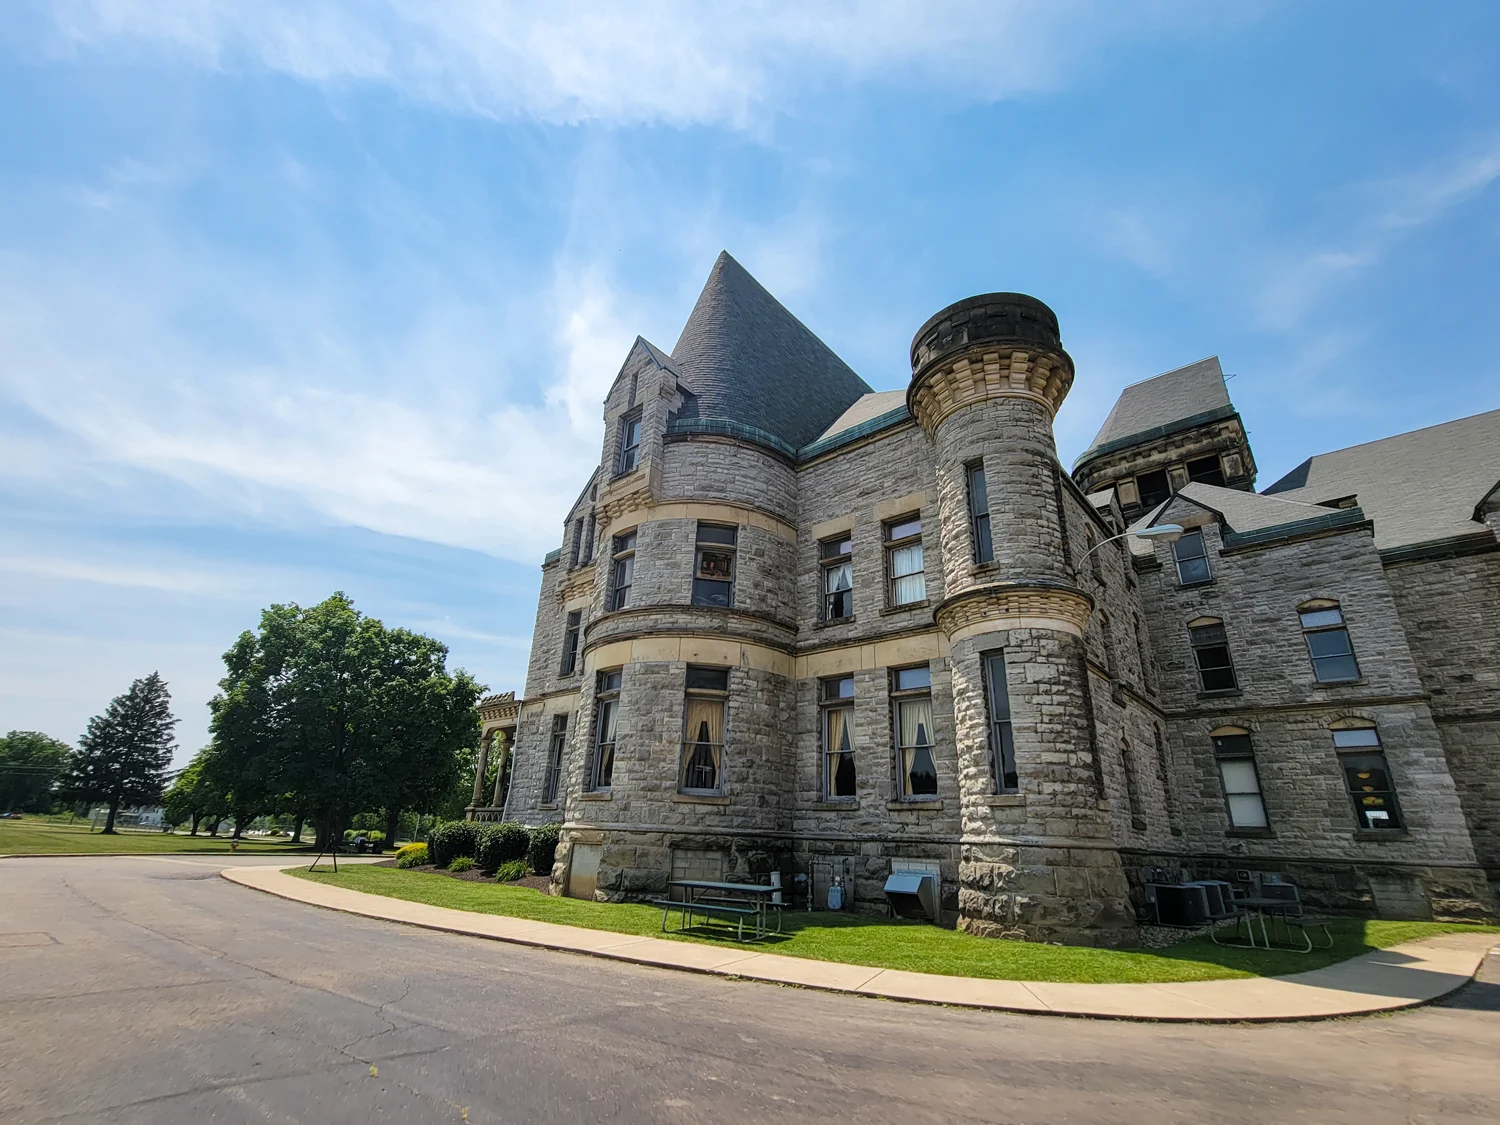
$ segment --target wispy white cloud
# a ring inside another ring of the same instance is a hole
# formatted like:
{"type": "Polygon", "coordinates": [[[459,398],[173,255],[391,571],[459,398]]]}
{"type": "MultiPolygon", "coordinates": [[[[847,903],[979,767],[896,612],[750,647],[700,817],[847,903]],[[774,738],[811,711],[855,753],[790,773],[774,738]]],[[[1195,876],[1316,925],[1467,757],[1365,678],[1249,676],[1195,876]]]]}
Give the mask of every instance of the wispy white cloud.
{"type": "Polygon", "coordinates": [[[921,4],[898,0],[790,4],[745,0],[706,4],[685,0],[659,0],[625,5],[599,0],[563,4],[482,0],[314,0],[59,0],[52,5],[57,50],[115,49],[122,45],[169,52],[220,71],[259,65],[316,83],[381,83],[445,108],[504,119],[527,118],[554,123],[587,122],[752,125],[769,110],[786,109],[811,89],[858,82],[918,83],[988,102],[1056,88],[1077,71],[1078,63],[1108,43],[1151,36],[1184,37],[1255,18],[1262,4],[1202,5],[1172,0],[1126,0],[1102,6],[1075,0],[944,0],[921,4]]]}

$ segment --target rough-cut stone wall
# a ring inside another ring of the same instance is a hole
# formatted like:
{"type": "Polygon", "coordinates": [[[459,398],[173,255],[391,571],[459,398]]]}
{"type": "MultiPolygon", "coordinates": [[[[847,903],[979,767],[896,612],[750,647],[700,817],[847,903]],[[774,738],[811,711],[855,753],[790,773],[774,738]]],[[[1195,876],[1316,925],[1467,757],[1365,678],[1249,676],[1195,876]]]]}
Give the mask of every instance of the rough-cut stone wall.
{"type": "Polygon", "coordinates": [[[853,643],[911,628],[933,629],[931,607],[944,597],[942,550],[930,441],[914,424],[809,465],[799,473],[800,509],[796,560],[799,648],[853,643]],[[884,522],[919,510],[924,522],[923,545],[927,597],[924,605],[894,609],[887,606],[884,522]],[[850,529],[853,533],[853,621],[822,624],[818,541],[850,529]]]}
{"type": "Polygon", "coordinates": [[[1453,558],[1428,559],[1391,566],[1386,571],[1400,617],[1427,691],[1479,859],[1491,878],[1500,882],[1500,549],[1485,553],[1453,558]]]}
{"type": "MultiPolygon", "coordinates": [[[[1312,867],[1362,869],[1365,882],[1346,876],[1345,906],[1358,907],[1357,889],[1380,871],[1449,871],[1442,881],[1415,875],[1435,909],[1452,917],[1494,911],[1493,901],[1474,885],[1474,851],[1453,775],[1368,528],[1269,546],[1225,551],[1217,524],[1202,527],[1214,577],[1210,585],[1180,588],[1167,547],[1157,545],[1157,563],[1141,576],[1165,706],[1186,850],[1201,857],[1226,857],[1259,872],[1271,859],[1312,867]],[[1406,830],[1391,834],[1358,832],[1328,727],[1339,719],[1374,720],[1396,785],[1406,830]],[[1269,832],[1231,828],[1209,733],[1226,725],[1250,731],[1270,826],[1269,832]],[[1343,609],[1362,678],[1336,685],[1315,682],[1296,607],[1314,598],[1336,599],[1343,609]],[[1205,615],[1223,618],[1240,687],[1232,693],[1200,692],[1186,622],[1205,615]]],[[[1399,897],[1387,889],[1384,910],[1399,897]]]]}
{"type": "Polygon", "coordinates": [[[796,521],[798,508],[797,475],[793,467],[777,455],[750,444],[708,435],[694,435],[689,441],[674,437],[666,446],[661,479],[661,496],[667,498],[716,499],[741,503],[767,511],[788,521],[796,521]]]}

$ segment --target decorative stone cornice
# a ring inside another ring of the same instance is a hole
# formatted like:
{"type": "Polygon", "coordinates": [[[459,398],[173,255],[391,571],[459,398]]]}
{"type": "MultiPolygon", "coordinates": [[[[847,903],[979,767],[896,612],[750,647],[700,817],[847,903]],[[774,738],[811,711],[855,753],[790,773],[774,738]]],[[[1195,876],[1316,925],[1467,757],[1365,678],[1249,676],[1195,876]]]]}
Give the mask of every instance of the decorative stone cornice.
{"type": "Polygon", "coordinates": [[[488,695],[479,700],[477,705],[482,721],[486,723],[501,723],[515,720],[519,712],[522,702],[515,699],[514,692],[488,695]]]}
{"type": "Polygon", "coordinates": [[[1071,386],[1074,374],[1071,361],[1065,354],[1021,349],[1002,351],[985,349],[947,360],[926,369],[914,377],[907,396],[909,410],[927,433],[934,434],[944,420],[958,410],[989,398],[1020,397],[1036,401],[1054,415],[1071,386]]]}
{"type": "Polygon", "coordinates": [[[992,584],[969,589],[948,598],[936,608],[934,615],[937,623],[952,643],[983,633],[1012,629],[1049,629],[1082,636],[1093,607],[1093,600],[1085,591],[1069,586],[1041,582],[992,584]]]}
{"type": "Polygon", "coordinates": [[[595,561],[591,560],[571,571],[557,589],[556,596],[558,603],[563,604],[590,596],[594,585],[596,570],[595,561]]]}
{"type": "Polygon", "coordinates": [[[909,411],[930,435],[955,410],[989,398],[1024,397],[1039,402],[1054,416],[1074,377],[1073,361],[1062,348],[1056,315],[1043,302],[1022,293],[990,293],[969,298],[944,308],[917,331],[911,347],[912,380],[906,397],[909,411]]]}

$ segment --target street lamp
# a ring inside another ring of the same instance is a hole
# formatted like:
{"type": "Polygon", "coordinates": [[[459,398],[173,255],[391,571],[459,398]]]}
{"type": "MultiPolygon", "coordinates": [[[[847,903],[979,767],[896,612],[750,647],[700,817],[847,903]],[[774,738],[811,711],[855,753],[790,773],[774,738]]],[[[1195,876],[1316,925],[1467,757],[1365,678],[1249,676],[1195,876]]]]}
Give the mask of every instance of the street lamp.
{"type": "Polygon", "coordinates": [[[1079,561],[1079,567],[1095,551],[1107,544],[1128,537],[1133,537],[1148,540],[1161,540],[1168,543],[1174,542],[1184,534],[1185,529],[1179,524],[1162,524],[1124,532],[1104,540],[1091,547],[1079,561]]]}

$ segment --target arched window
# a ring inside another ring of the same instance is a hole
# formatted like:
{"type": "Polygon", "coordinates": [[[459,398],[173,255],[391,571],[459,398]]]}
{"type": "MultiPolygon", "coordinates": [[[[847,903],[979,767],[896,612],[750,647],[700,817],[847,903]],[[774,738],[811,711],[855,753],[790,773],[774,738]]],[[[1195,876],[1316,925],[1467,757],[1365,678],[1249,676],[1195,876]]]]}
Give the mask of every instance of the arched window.
{"type": "Polygon", "coordinates": [[[1324,600],[1307,602],[1297,608],[1317,682],[1333,683],[1357,680],[1360,675],[1346,624],[1338,601],[1324,600]]]}
{"type": "Polygon", "coordinates": [[[1331,736],[1359,830],[1400,831],[1403,824],[1393,778],[1384,754],[1376,725],[1367,719],[1342,719],[1331,725],[1331,736]]]}
{"type": "Polygon", "coordinates": [[[1223,789],[1230,827],[1234,829],[1267,830],[1269,824],[1251,739],[1250,732],[1242,727],[1226,726],[1215,729],[1210,735],[1223,789]]]}

